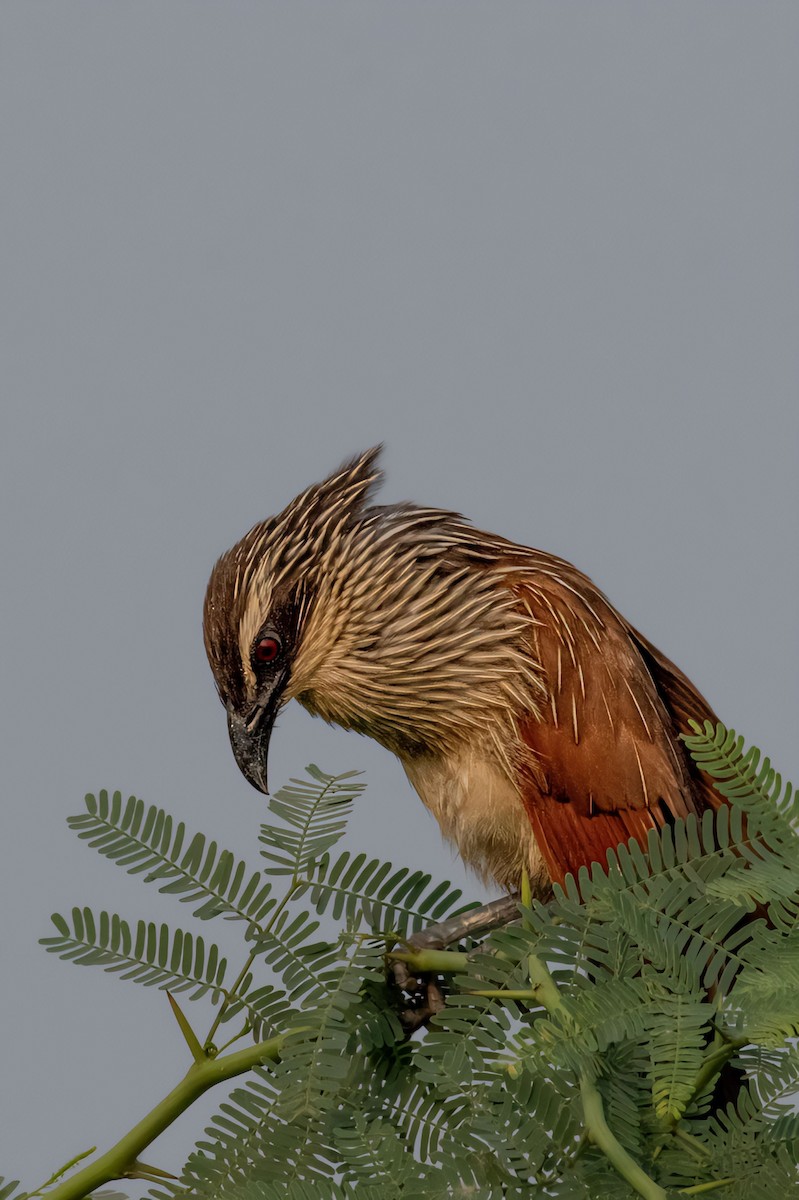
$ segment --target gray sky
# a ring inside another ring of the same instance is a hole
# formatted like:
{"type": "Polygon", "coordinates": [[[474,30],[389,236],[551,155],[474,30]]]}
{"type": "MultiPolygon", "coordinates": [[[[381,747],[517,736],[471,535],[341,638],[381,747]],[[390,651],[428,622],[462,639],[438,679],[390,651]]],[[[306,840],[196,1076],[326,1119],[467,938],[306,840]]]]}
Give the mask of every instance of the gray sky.
{"type": "MultiPolygon", "coordinates": [[[[0,1173],[34,1184],[90,1144],[106,1148],[173,1085],[187,1063],[164,995],[56,961],[35,944],[56,911],[82,902],[185,925],[187,914],[83,848],[64,825],[88,789],[119,788],[160,804],[248,856],[263,808],[236,769],[201,644],[203,587],[217,554],[350,453],[385,440],[386,496],[458,508],[481,526],[569,558],[590,574],[629,619],[684,668],[727,720],[795,775],[797,425],[799,8],[793,3],[452,2],[54,3],[8,0],[0,7],[0,351],[3,360],[0,456],[3,586],[2,1014],[6,1031],[0,1121],[0,1173]]],[[[270,775],[275,784],[313,760],[329,770],[364,768],[370,785],[349,843],[457,879],[465,878],[396,764],[382,749],[288,710],[273,741],[270,775]]],[[[145,1156],[175,1169],[221,1096],[213,1095],[145,1156]]]]}

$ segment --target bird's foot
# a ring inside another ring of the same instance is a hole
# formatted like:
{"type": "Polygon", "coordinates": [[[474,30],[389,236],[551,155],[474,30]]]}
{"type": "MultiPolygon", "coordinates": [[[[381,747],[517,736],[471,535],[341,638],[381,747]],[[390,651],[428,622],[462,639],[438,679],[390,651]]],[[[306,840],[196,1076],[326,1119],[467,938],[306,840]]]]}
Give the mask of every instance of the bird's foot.
{"type": "Polygon", "coordinates": [[[431,1019],[446,1007],[446,999],[440,981],[436,978],[414,980],[418,987],[411,993],[409,1004],[398,1013],[406,1040],[420,1028],[426,1027],[431,1019]]]}
{"type": "MultiPolygon", "coordinates": [[[[430,926],[412,935],[405,943],[410,951],[443,950],[467,937],[476,937],[515,919],[518,914],[518,898],[507,896],[430,926]]],[[[391,965],[395,985],[409,997],[409,1002],[399,1015],[406,1037],[429,1023],[430,1019],[445,1008],[446,996],[439,976],[413,974],[406,963],[395,960],[391,965]]]]}

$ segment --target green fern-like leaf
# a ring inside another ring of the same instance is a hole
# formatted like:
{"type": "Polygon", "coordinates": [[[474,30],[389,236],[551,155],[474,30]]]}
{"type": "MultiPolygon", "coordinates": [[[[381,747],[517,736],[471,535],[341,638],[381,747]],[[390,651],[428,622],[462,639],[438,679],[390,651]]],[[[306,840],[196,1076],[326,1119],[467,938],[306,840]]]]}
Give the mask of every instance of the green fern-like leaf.
{"type": "Polygon", "coordinates": [[[221,1018],[222,1022],[226,1024],[243,1014],[246,1018],[249,1031],[255,1041],[262,1041],[277,1035],[291,1019],[291,1013],[286,992],[269,984],[256,983],[250,971],[241,982],[234,998],[230,1000],[221,1018]]]}
{"type": "Polygon", "coordinates": [[[364,784],[352,782],[357,772],[350,772],[337,776],[329,775],[311,763],[306,769],[312,781],[293,779],[270,798],[269,809],[284,823],[280,825],[264,824],[261,828],[262,855],[270,865],[269,872],[272,876],[290,875],[299,876],[307,873],[313,862],[331,849],[343,834],[353,801],[364,789],[364,784]]]}
{"type": "Polygon", "coordinates": [[[777,1121],[787,1112],[795,1112],[795,1099],[799,1089],[799,1050],[793,1041],[776,1048],[751,1044],[742,1048],[739,1055],[740,1064],[751,1081],[751,1090],[756,1096],[765,1120],[777,1121]]]}
{"type": "Polygon", "coordinates": [[[338,961],[339,953],[337,946],[328,942],[311,940],[320,925],[305,911],[297,912],[286,909],[258,940],[255,948],[261,959],[282,981],[287,991],[289,1002],[293,1005],[303,1003],[307,1005],[320,1002],[327,993],[328,970],[338,961]]]}
{"type": "Polygon", "coordinates": [[[203,920],[222,915],[258,924],[264,920],[276,902],[270,897],[272,886],[260,872],[254,872],[227,850],[221,850],[201,833],[195,834],[188,843],[185,825],[174,821],[165,811],[131,796],[123,806],[120,791],[110,797],[105,790],[96,795],[88,794],[85,799],[87,812],[67,819],[70,827],[93,848],[132,874],[141,875],[146,882],[159,882],[159,891],[177,896],[182,902],[196,905],[193,914],[203,920]]]}
{"type": "Polygon", "coordinates": [[[766,1046],[780,1046],[787,1038],[799,1035],[799,930],[792,930],[778,941],[767,946],[758,946],[755,953],[746,953],[748,962],[737,978],[732,1001],[738,1027],[745,1030],[750,1039],[766,1046]]]}
{"type": "Polygon", "coordinates": [[[232,1193],[233,1185],[247,1175],[253,1162],[257,1160],[265,1121],[275,1120],[271,1112],[279,1091],[270,1072],[257,1067],[248,1077],[246,1085],[235,1089],[221,1105],[187,1162],[178,1183],[165,1183],[153,1189],[150,1194],[160,1200],[187,1195],[217,1198],[232,1193]]]}
{"type": "Polygon", "coordinates": [[[72,909],[72,924],[59,914],[52,915],[57,934],[39,941],[46,949],[62,958],[84,966],[95,965],[141,984],[175,992],[188,992],[190,999],[198,999],[210,992],[215,1003],[220,998],[227,966],[216,945],[210,944],[207,949],[203,939],[182,930],[171,930],[166,926],[138,920],[134,935],[129,924],[117,915],[102,911],[96,919],[90,908],[72,909]]]}
{"type": "Polygon", "coordinates": [[[283,1082],[277,1110],[288,1120],[296,1120],[298,1116],[318,1115],[335,1103],[353,1067],[349,1047],[352,1035],[352,1016],[358,1009],[363,977],[373,962],[372,956],[364,951],[342,958],[336,966],[319,971],[319,979],[324,991],[313,1007],[305,1007],[296,1025],[286,1033],[281,1050],[281,1059],[277,1074],[283,1082]]]}
{"type": "Polygon", "coordinates": [[[311,901],[319,915],[329,911],[335,921],[343,920],[352,928],[364,922],[374,931],[393,933],[399,938],[428,924],[467,910],[475,903],[455,907],[462,896],[461,890],[444,881],[431,887],[431,875],[405,868],[394,868],[391,863],[346,851],[332,861],[326,853],[313,866],[308,883],[298,891],[298,895],[310,887],[311,901]]]}
{"type": "Polygon", "coordinates": [[[788,1138],[780,1137],[779,1126],[766,1124],[761,1106],[749,1091],[743,1091],[734,1106],[730,1105],[709,1119],[705,1141],[708,1155],[706,1170],[712,1178],[731,1178],[730,1193],[738,1200],[747,1200],[750,1196],[764,1200],[768,1197],[799,1196],[799,1172],[792,1123],[782,1127],[788,1138]]]}
{"type": "Polygon", "coordinates": [[[290,1183],[255,1181],[241,1187],[235,1187],[220,1194],[219,1200],[352,1200],[353,1193],[344,1186],[328,1179],[319,1182],[309,1181],[294,1181],[290,1183]]]}
{"type": "Polygon", "coordinates": [[[652,1092],[650,1078],[650,1053],[648,1036],[642,1036],[639,1040],[631,1039],[609,1046],[603,1061],[603,1073],[597,1084],[603,1099],[606,1116],[609,1124],[623,1146],[639,1159],[645,1142],[644,1120],[650,1107],[652,1092]]]}
{"type": "Polygon", "coordinates": [[[648,1027],[653,1098],[656,1116],[674,1121],[679,1119],[694,1096],[697,1078],[701,1067],[708,1037],[710,1014],[705,1000],[687,991],[673,991],[650,971],[648,980],[650,989],[654,989],[659,1003],[660,1013],[648,1027]]]}
{"type": "Polygon", "coordinates": [[[369,1186],[379,1186],[386,1200],[401,1200],[403,1193],[403,1178],[417,1169],[412,1150],[395,1126],[383,1117],[370,1120],[364,1113],[356,1113],[353,1118],[334,1127],[335,1144],[340,1156],[344,1185],[360,1189],[369,1186]]]}
{"type": "Polygon", "coordinates": [[[776,928],[789,931],[799,926],[799,871],[795,849],[799,826],[799,799],[791,783],[783,779],[756,747],[746,749],[743,737],[720,723],[705,722],[704,727],[692,722],[695,734],[684,738],[695,762],[713,778],[716,787],[734,807],[745,813],[749,837],[740,850],[741,860],[726,879],[715,884],[714,891],[719,898],[767,905],[769,920],[776,928]]]}
{"type": "Polygon", "coordinates": [[[701,769],[711,776],[718,791],[733,804],[746,810],[753,829],[773,828],[777,815],[795,832],[799,818],[799,801],[791,784],[784,782],[767,757],[761,758],[761,752],[755,747],[744,750],[744,738],[721,723],[714,724],[706,720],[703,725],[691,721],[694,735],[682,735],[694,760],[701,769]]]}
{"type": "MultiPolygon", "coordinates": [[[[756,861],[778,860],[781,851],[750,840],[740,810],[723,807],[716,813],[706,811],[700,824],[693,816],[661,831],[650,831],[646,855],[635,842],[608,853],[609,870],[580,871],[579,888],[567,881],[566,916],[573,916],[575,901],[582,900],[588,917],[594,912],[606,919],[612,914],[616,931],[622,933],[637,949],[640,963],[650,961],[678,981],[680,989],[713,987],[725,992],[746,962],[744,947],[763,945],[763,922],[742,920],[753,906],[721,901],[709,888],[737,868],[744,846],[756,861]]],[[[578,960],[577,969],[591,969],[578,960]]]]}
{"type": "Polygon", "coordinates": [[[470,1122],[470,1133],[475,1142],[484,1146],[503,1168],[509,1179],[544,1182],[559,1174],[562,1156],[576,1147],[581,1131],[579,1108],[575,1093],[564,1097],[552,1083],[523,1069],[513,1074],[504,1073],[490,1081],[485,1089],[481,1111],[473,1116],[470,1122]]]}
{"type": "Polygon", "coordinates": [[[390,1119],[408,1145],[413,1146],[417,1163],[423,1167],[443,1162],[445,1143],[468,1112],[468,1100],[460,1093],[446,1097],[429,1076],[423,1077],[414,1065],[405,1078],[386,1088],[379,1098],[382,1112],[390,1119]]]}

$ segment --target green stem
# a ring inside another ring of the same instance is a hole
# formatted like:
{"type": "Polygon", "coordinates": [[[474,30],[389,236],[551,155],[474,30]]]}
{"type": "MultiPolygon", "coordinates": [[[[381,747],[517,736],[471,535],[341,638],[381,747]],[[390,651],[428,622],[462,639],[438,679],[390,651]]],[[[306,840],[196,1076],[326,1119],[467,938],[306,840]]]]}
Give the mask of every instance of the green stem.
{"type": "Polygon", "coordinates": [[[677,1126],[673,1131],[673,1136],[700,1165],[705,1167],[712,1157],[711,1151],[700,1140],[689,1134],[677,1126]]]}
{"type": "MultiPolygon", "coordinates": [[[[620,1175],[646,1200],[667,1200],[667,1193],[643,1169],[623,1147],[607,1124],[600,1093],[587,1073],[583,1072],[580,1078],[580,1086],[586,1132],[591,1142],[599,1148],[620,1175]]],[[[544,961],[536,955],[529,955],[528,960],[528,969],[530,981],[537,998],[550,1014],[556,1014],[562,1018],[568,1018],[568,1010],[562,999],[558,988],[544,961]]]]}
{"type": "Polygon", "coordinates": [[[47,1200],[83,1200],[90,1192],[104,1184],[128,1176],[135,1171],[138,1155],[204,1093],[210,1088],[267,1062],[273,1062],[278,1059],[283,1038],[281,1036],[224,1056],[195,1061],[177,1086],[119,1141],[98,1159],[47,1193],[47,1200]]]}
{"type": "MultiPolygon", "coordinates": [[[[691,1097],[686,1108],[702,1093],[713,1079],[720,1074],[723,1068],[740,1048],[748,1044],[748,1038],[725,1038],[724,1042],[719,1046],[714,1047],[706,1057],[697,1075],[691,1097]]],[[[676,1120],[672,1122],[673,1128],[678,1124],[676,1120]]]]}
{"type": "Polygon", "coordinates": [[[559,990],[544,961],[536,955],[529,955],[528,960],[528,975],[536,998],[551,1014],[556,1013],[563,1018],[568,1018],[568,1011],[561,998],[559,990]]]}
{"type": "Polygon", "coordinates": [[[715,1190],[732,1185],[737,1181],[734,1177],[728,1177],[723,1179],[711,1181],[691,1186],[680,1190],[679,1195],[697,1195],[715,1190]]]}
{"type": "Polygon", "coordinates": [[[580,1082],[586,1128],[592,1142],[602,1151],[619,1174],[646,1200],[667,1200],[667,1192],[656,1183],[631,1156],[624,1148],[615,1136],[606,1121],[600,1094],[588,1077],[583,1075],[580,1082]]]}
{"type": "Polygon", "coordinates": [[[402,962],[408,965],[413,972],[424,973],[453,973],[466,970],[468,966],[469,956],[463,952],[427,949],[413,951],[391,950],[387,956],[389,960],[402,962]]]}

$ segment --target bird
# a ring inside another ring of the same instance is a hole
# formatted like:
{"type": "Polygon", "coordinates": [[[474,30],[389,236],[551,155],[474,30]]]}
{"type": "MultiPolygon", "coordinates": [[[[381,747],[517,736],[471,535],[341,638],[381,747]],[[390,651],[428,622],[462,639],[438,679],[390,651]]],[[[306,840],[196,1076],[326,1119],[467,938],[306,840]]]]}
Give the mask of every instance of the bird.
{"type": "Polygon", "coordinates": [[[513,893],[525,876],[537,897],[594,862],[606,864],[608,850],[634,839],[645,846],[649,832],[723,803],[692,761],[681,738],[693,721],[717,720],[708,703],[683,672],[631,625],[587,576],[564,559],[475,528],[457,512],[410,503],[378,504],[372,501],[382,477],[379,445],[353,458],[324,480],[305,489],[277,515],[255,525],[215,563],[206,589],[203,619],[205,648],[227,719],[232,751],[243,775],[256,789],[267,793],[267,751],[276,716],[292,699],[323,720],[374,739],[399,759],[412,786],[462,859],[484,881],[513,893]]]}

